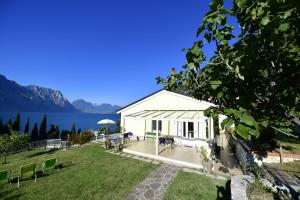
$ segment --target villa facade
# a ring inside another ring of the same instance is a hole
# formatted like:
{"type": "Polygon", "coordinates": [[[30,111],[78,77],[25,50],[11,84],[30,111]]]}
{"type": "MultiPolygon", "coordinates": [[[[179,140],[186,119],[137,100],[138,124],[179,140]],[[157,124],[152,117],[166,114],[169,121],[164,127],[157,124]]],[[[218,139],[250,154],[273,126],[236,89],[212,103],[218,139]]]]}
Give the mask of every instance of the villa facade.
{"type": "Polygon", "coordinates": [[[132,132],[135,138],[143,141],[146,137],[147,133],[155,133],[156,137],[156,155],[159,155],[158,142],[158,138],[161,136],[173,136],[177,146],[184,146],[199,149],[203,147],[210,151],[209,144],[210,141],[215,138],[216,130],[217,130],[215,125],[220,126],[216,121],[215,124],[212,118],[204,116],[204,111],[210,107],[214,107],[216,105],[205,101],[201,101],[191,97],[173,92],[164,89],[143,98],[125,107],[118,111],[121,116],[121,127],[123,128],[123,132],[132,132]]]}

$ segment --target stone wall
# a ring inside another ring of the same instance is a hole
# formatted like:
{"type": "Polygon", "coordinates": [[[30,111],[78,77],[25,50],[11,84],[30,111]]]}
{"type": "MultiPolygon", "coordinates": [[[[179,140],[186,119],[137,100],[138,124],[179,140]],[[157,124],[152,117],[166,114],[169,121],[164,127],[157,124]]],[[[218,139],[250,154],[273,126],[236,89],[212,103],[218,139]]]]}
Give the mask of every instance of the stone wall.
{"type": "MultiPolygon", "coordinates": [[[[238,161],[242,168],[244,173],[246,174],[246,169],[248,164],[255,163],[259,166],[262,166],[264,162],[265,163],[280,163],[280,157],[279,153],[273,152],[267,152],[265,157],[260,156],[253,151],[242,141],[236,139],[231,136],[229,138],[229,142],[233,150],[238,161]]],[[[300,155],[298,154],[292,154],[284,153],[283,152],[282,157],[283,162],[292,162],[296,160],[300,160],[300,155]]]]}
{"type": "Polygon", "coordinates": [[[254,162],[254,158],[252,154],[251,153],[251,149],[245,144],[241,141],[237,140],[231,136],[230,138],[229,136],[229,142],[236,157],[245,175],[246,173],[247,175],[246,169],[247,171],[247,167],[249,164],[254,162]]]}

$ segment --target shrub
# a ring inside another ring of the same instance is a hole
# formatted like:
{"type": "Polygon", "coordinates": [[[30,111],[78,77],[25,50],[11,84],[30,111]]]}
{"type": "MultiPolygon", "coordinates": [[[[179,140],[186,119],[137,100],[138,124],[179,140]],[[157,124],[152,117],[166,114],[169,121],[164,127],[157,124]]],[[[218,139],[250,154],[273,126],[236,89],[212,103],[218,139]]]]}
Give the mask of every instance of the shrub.
{"type": "Polygon", "coordinates": [[[21,134],[18,132],[12,131],[12,133],[10,134],[1,135],[0,138],[0,153],[3,153],[4,155],[4,163],[6,163],[6,158],[8,153],[14,152],[14,149],[16,149],[21,145],[27,143],[29,140],[28,134],[21,134]]]}
{"type": "Polygon", "coordinates": [[[261,178],[265,177],[266,173],[266,171],[262,168],[261,168],[255,164],[253,163],[254,164],[250,164],[247,166],[247,170],[250,174],[251,172],[255,177],[255,178],[260,180],[261,178]]]}
{"type": "Polygon", "coordinates": [[[208,153],[205,147],[201,146],[201,152],[202,160],[206,162],[209,160],[208,155],[208,153]]]}
{"type": "Polygon", "coordinates": [[[78,144],[79,143],[78,136],[75,134],[70,134],[69,141],[70,143],[74,145],[74,144],[78,144]]]}
{"type": "Polygon", "coordinates": [[[93,137],[93,133],[92,133],[88,131],[84,131],[83,133],[82,131],[78,137],[79,144],[83,144],[89,142],[90,142],[93,137]]]}

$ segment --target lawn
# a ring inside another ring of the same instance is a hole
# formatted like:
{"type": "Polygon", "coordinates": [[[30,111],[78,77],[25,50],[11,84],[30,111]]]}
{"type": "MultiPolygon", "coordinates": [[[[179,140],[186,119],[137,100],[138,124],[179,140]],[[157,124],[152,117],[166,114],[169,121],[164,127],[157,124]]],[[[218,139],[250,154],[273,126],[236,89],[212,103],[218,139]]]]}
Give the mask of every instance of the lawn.
{"type": "Polygon", "coordinates": [[[226,199],[230,199],[230,181],[225,181],[219,180],[202,175],[187,172],[179,171],[178,175],[174,179],[166,192],[163,200],[191,200],[195,199],[199,200],[203,199],[204,200],[226,199]]]}
{"type": "Polygon", "coordinates": [[[272,164],[272,167],[282,170],[295,176],[300,180],[300,161],[298,160],[299,161],[287,162],[289,163],[276,164],[272,164]]]}
{"type": "Polygon", "coordinates": [[[0,170],[7,169],[11,169],[13,177],[17,177],[19,166],[23,164],[33,163],[37,163],[39,171],[41,167],[42,160],[49,158],[57,157],[62,166],[60,173],[54,172],[47,176],[39,177],[36,183],[32,180],[22,181],[18,190],[16,183],[9,185],[2,182],[0,188],[0,199],[56,199],[54,200],[66,199],[122,199],[128,195],[132,189],[148,175],[157,165],[152,164],[108,153],[98,144],[94,144],[90,143],[85,145],[67,150],[63,150],[46,152],[42,150],[24,152],[8,156],[8,164],[4,165],[0,164],[0,170]]]}
{"type": "MultiPolygon", "coordinates": [[[[295,154],[300,154],[300,143],[299,139],[298,141],[295,140],[291,141],[287,141],[283,140],[282,142],[281,140],[282,148],[283,152],[295,154]]],[[[277,148],[277,151],[279,151],[279,148],[277,148]]]]}

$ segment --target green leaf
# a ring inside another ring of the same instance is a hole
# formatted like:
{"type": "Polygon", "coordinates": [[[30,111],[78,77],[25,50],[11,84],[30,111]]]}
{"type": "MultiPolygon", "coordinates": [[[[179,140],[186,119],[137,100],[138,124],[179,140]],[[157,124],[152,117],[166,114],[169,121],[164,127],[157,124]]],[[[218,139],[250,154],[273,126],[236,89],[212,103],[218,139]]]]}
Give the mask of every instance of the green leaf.
{"type": "Polygon", "coordinates": [[[257,12],[257,16],[260,17],[264,12],[263,8],[261,7],[259,7],[257,12]]]}
{"type": "Polygon", "coordinates": [[[263,25],[267,25],[270,21],[268,14],[267,16],[263,17],[261,21],[262,26],[263,25]]]}
{"type": "Polygon", "coordinates": [[[227,45],[228,44],[227,40],[222,40],[221,43],[223,45],[227,45]]]}
{"type": "Polygon", "coordinates": [[[214,90],[217,89],[222,82],[223,81],[217,80],[215,81],[210,81],[211,88],[214,90]]]}
{"type": "Polygon", "coordinates": [[[229,118],[224,119],[221,124],[222,129],[224,129],[226,127],[230,127],[234,124],[234,120],[233,119],[228,117],[229,118]]]}
{"type": "Polygon", "coordinates": [[[294,8],[292,9],[291,9],[287,11],[284,12],[283,19],[285,19],[290,16],[292,12],[295,8],[294,8]]]}
{"type": "Polygon", "coordinates": [[[237,64],[237,68],[236,66],[235,71],[238,76],[241,80],[244,80],[244,76],[240,74],[239,67],[237,64]]]}
{"type": "Polygon", "coordinates": [[[217,97],[220,98],[223,96],[223,92],[221,91],[217,93],[217,97]]]}
{"type": "Polygon", "coordinates": [[[174,68],[173,67],[170,74],[174,76],[175,74],[176,76],[176,69],[174,68]]]}
{"type": "Polygon", "coordinates": [[[254,119],[249,115],[245,113],[244,113],[240,116],[240,120],[246,124],[250,126],[254,126],[254,119]]]}
{"type": "Polygon", "coordinates": [[[192,49],[191,52],[193,54],[196,56],[199,56],[201,52],[201,51],[198,45],[196,44],[195,44],[192,49]]]}
{"type": "Polygon", "coordinates": [[[248,127],[241,124],[239,124],[239,125],[235,127],[235,132],[244,139],[246,140],[250,140],[251,138],[250,133],[250,129],[248,127]]]}
{"type": "Polygon", "coordinates": [[[238,0],[237,2],[237,6],[242,9],[245,7],[247,1],[245,0],[238,0]]]}
{"type": "Polygon", "coordinates": [[[289,23],[283,23],[282,25],[281,23],[278,29],[278,30],[283,32],[287,31],[289,27],[289,23]]]}

